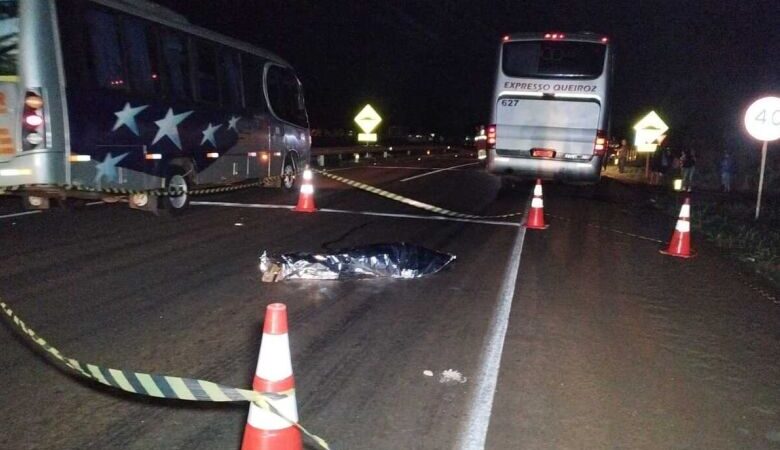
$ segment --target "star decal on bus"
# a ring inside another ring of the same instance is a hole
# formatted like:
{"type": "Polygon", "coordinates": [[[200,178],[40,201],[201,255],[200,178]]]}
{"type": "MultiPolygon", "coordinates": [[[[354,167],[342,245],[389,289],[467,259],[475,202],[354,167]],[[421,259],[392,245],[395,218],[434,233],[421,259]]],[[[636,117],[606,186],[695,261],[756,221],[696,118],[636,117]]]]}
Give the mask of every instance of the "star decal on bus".
{"type": "Polygon", "coordinates": [[[108,182],[117,182],[117,164],[125,158],[129,153],[124,153],[114,158],[110,152],[104,157],[104,160],[96,165],[97,172],[93,181],[97,184],[101,183],[101,179],[105,177],[108,182]]]}
{"type": "Polygon", "coordinates": [[[152,143],[152,146],[164,137],[168,137],[180,150],[182,147],[177,126],[189,116],[193,113],[193,111],[189,111],[182,113],[174,114],[172,108],[169,109],[164,118],[154,122],[159,128],[159,129],[152,143]]]}
{"type": "Polygon", "coordinates": [[[236,133],[238,133],[237,124],[239,122],[240,118],[239,116],[231,116],[231,118],[228,122],[228,130],[232,129],[236,131],[236,133]]]}
{"type": "Polygon", "coordinates": [[[150,105],[145,105],[134,107],[132,107],[128,101],[120,112],[119,110],[113,114],[118,118],[112,130],[115,131],[124,126],[131,130],[134,134],[139,135],[138,128],[135,117],[150,105]]]}
{"type": "Polygon", "coordinates": [[[203,138],[200,144],[202,145],[207,142],[209,142],[215,147],[217,146],[215,137],[215,133],[223,124],[213,125],[209,122],[209,123],[206,129],[202,131],[203,138]]]}

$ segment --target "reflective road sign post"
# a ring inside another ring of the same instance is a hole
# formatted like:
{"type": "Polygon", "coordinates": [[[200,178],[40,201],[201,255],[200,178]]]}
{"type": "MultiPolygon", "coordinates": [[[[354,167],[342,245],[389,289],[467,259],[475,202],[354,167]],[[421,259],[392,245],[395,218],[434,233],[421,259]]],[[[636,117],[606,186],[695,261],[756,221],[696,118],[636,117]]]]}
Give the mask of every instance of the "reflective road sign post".
{"type": "Polygon", "coordinates": [[[649,178],[649,164],[650,154],[654,152],[659,144],[664,141],[665,135],[669,128],[665,122],[661,119],[655,111],[651,111],[638,122],[634,125],[635,135],[635,145],[637,149],[637,153],[646,153],[646,158],[645,177],[649,178]]]}
{"type": "Polygon", "coordinates": [[[372,142],[377,142],[377,135],[373,131],[378,126],[382,119],[369,103],[367,104],[354,119],[363,132],[358,134],[358,141],[367,143],[372,142]]]}
{"type": "Polygon", "coordinates": [[[765,168],[768,142],[776,140],[780,137],[780,98],[776,97],[764,97],[754,102],[748,109],[745,115],[745,125],[748,132],[756,139],[763,141],[758,192],[756,205],[755,220],[759,218],[765,168]]]}

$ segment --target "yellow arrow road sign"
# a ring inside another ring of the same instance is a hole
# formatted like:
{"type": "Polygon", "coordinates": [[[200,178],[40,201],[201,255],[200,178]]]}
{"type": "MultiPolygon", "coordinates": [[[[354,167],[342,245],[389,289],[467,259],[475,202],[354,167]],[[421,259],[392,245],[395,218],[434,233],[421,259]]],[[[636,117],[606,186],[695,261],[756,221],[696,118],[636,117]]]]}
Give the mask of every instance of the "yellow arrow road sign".
{"type": "Polygon", "coordinates": [[[379,115],[373,108],[370,104],[367,104],[354,119],[358,126],[362,129],[364,133],[372,133],[373,131],[378,125],[382,120],[382,119],[379,115]]]}
{"type": "Polygon", "coordinates": [[[655,111],[652,111],[644,117],[633,127],[636,134],[635,141],[635,145],[640,146],[657,143],[659,138],[664,135],[669,128],[665,122],[661,119],[655,111]]]}

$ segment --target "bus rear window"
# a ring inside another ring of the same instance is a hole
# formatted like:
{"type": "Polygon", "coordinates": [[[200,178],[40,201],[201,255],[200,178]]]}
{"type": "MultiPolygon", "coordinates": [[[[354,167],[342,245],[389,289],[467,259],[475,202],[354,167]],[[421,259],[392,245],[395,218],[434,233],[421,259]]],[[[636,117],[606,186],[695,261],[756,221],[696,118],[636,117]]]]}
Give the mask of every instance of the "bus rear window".
{"type": "Polygon", "coordinates": [[[502,70],[507,76],[521,78],[567,77],[572,78],[595,78],[601,75],[603,70],[606,51],[606,45],[597,43],[568,41],[519,41],[504,43],[503,48],[502,70]]]}
{"type": "Polygon", "coordinates": [[[18,43],[19,31],[18,4],[17,0],[9,1],[0,1],[0,76],[17,76],[18,43]]]}

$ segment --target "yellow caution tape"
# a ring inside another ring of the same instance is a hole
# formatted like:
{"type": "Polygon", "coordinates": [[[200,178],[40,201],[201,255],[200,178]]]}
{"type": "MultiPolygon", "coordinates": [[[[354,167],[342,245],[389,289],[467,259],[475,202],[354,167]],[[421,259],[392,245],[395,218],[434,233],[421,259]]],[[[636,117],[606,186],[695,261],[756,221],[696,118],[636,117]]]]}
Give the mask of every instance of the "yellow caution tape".
{"type": "Polygon", "coordinates": [[[491,219],[515,217],[524,215],[524,212],[520,212],[498,215],[476,215],[457,212],[412,199],[356,181],[349,179],[324,171],[314,170],[317,173],[334,180],[342,183],[371,193],[386,198],[437,214],[445,216],[470,219],[491,219]]]}
{"type": "Polygon", "coordinates": [[[330,449],[326,441],[310,432],[299,423],[289,419],[279,412],[269,401],[285,398],[286,394],[262,392],[225,386],[205,380],[142,373],[102,367],[92,364],[86,364],[64,355],[25,324],[4,302],[0,301],[0,306],[5,314],[3,318],[50,356],[55,363],[68,369],[83,377],[130,393],[161,398],[208,402],[235,402],[246,401],[251,402],[291,423],[323,448],[330,449]]]}
{"type": "MultiPolygon", "coordinates": [[[[61,184],[63,185],[46,185],[46,187],[56,187],[64,190],[71,191],[98,193],[117,195],[130,195],[143,194],[160,197],[165,196],[180,196],[185,194],[184,190],[172,187],[146,190],[137,190],[115,187],[99,188],[83,185],[61,184]]],[[[262,181],[222,186],[189,190],[186,194],[193,196],[229,192],[240,190],[261,185],[269,179],[265,179],[262,181]]],[[[19,192],[31,188],[35,188],[35,185],[15,185],[11,186],[0,187],[0,194],[19,192]]]]}

